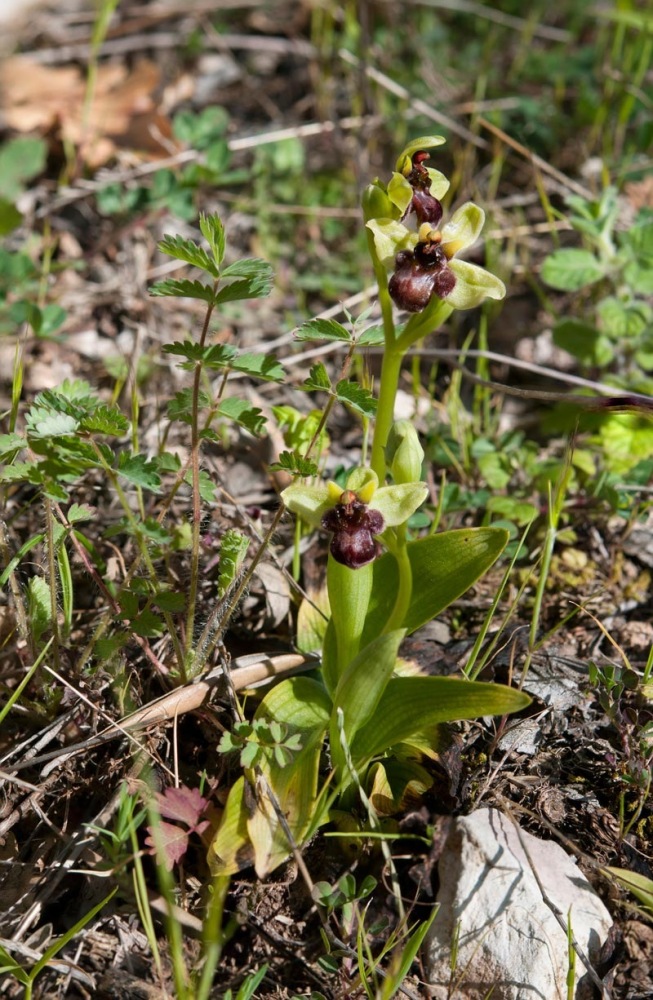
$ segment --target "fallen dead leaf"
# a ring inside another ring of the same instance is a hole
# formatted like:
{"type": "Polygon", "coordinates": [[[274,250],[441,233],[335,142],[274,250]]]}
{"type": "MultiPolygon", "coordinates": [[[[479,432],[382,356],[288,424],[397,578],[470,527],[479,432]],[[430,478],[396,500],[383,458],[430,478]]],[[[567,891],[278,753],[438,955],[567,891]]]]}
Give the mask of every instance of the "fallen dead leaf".
{"type": "Polygon", "coordinates": [[[21,132],[55,132],[62,140],[75,146],[88,166],[95,168],[106,162],[115,153],[117,145],[126,144],[135,149],[145,149],[151,154],[168,155],[170,151],[170,128],[167,119],[158,113],[153,95],[159,83],[160,71],[151,60],[142,59],[131,70],[121,63],[104,63],[98,69],[93,96],[89,106],[85,107],[87,87],[86,79],[77,67],[53,67],[41,65],[27,56],[15,56],[5,61],[0,70],[0,88],[3,94],[2,107],[5,125],[21,132]]]}

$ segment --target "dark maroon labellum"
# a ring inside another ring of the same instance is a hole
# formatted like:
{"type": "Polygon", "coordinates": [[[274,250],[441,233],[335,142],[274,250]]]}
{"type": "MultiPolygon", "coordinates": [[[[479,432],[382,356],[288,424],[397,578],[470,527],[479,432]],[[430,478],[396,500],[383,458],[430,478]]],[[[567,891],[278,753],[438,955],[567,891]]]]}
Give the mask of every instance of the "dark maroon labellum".
{"type": "Polygon", "coordinates": [[[425,160],[429,159],[429,154],[424,151],[417,151],[412,158],[412,167],[407,176],[408,181],[413,189],[413,196],[402,218],[414,211],[419,225],[428,222],[434,227],[438,226],[442,218],[443,212],[441,202],[430,193],[431,179],[426,168],[423,164],[425,160]]]}
{"type": "Polygon", "coordinates": [[[455,275],[448,266],[448,260],[442,247],[437,241],[417,243],[414,252],[407,250],[400,251],[395,257],[395,271],[390,279],[388,287],[391,296],[399,308],[409,312],[420,312],[427,306],[434,293],[444,299],[454,288],[456,281],[455,275]]]}
{"type": "Polygon", "coordinates": [[[337,505],[325,513],[322,518],[322,526],[333,533],[330,549],[331,554],[336,561],[352,569],[360,568],[372,561],[379,555],[381,550],[373,535],[381,533],[386,525],[380,512],[370,508],[358,499],[353,491],[348,490],[343,492],[337,505]]]}

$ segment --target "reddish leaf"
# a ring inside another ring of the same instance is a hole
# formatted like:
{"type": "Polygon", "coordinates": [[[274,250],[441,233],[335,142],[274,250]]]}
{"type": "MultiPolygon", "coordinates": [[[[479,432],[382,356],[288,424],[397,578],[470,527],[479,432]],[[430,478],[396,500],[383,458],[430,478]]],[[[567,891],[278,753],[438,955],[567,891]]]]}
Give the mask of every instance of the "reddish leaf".
{"type": "Polygon", "coordinates": [[[188,832],[173,824],[162,821],[155,828],[149,825],[148,830],[149,834],[145,841],[152,853],[157,855],[168,871],[172,871],[175,864],[179,862],[187,851],[189,838],[188,832]]]}
{"type": "Polygon", "coordinates": [[[208,800],[203,797],[197,789],[191,789],[185,786],[167,788],[164,793],[156,796],[159,810],[162,817],[184,823],[191,828],[196,827],[208,804],[208,800]]]}

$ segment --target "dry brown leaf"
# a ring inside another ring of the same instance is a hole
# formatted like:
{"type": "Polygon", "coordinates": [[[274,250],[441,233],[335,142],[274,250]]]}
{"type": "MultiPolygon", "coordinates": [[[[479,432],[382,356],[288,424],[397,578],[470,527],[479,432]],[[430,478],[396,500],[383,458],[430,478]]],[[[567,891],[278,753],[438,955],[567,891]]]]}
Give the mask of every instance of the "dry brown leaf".
{"type": "Polygon", "coordinates": [[[152,93],[159,84],[160,74],[158,67],[147,59],[141,59],[131,71],[121,63],[104,63],[98,69],[92,102],[85,110],[87,82],[78,67],[46,67],[25,56],[15,56],[5,61],[0,68],[0,90],[3,95],[3,112],[6,125],[21,132],[40,131],[44,133],[55,130],[64,142],[69,142],[79,149],[85,162],[91,167],[98,167],[113,155],[122,138],[128,137],[130,145],[163,155],[170,151],[155,139],[153,148],[152,123],[167,139],[170,130],[165,119],[157,113],[152,93]],[[138,118],[138,129],[132,127],[138,118]]]}

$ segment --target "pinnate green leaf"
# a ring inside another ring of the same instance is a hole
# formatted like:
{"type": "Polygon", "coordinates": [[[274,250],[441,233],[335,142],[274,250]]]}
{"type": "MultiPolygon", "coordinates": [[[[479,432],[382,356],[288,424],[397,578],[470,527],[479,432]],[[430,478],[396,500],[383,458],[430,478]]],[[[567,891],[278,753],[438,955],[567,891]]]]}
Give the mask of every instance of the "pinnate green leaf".
{"type": "Polygon", "coordinates": [[[351,342],[352,338],[351,334],[346,328],[336,321],[329,319],[315,318],[304,323],[295,331],[294,336],[297,341],[336,341],[351,342]]]}
{"type": "Polygon", "coordinates": [[[118,437],[124,435],[129,427],[129,421],[116,406],[101,404],[80,421],[80,429],[88,433],[109,435],[118,437]]]}
{"type": "Polygon", "coordinates": [[[217,301],[213,286],[199,281],[193,281],[186,279],[167,279],[156,283],[148,289],[152,296],[163,297],[182,297],[200,300],[213,304],[217,301]]]}
{"type": "Polygon", "coordinates": [[[259,258],[244,258],[225,267],[221,272],[222,278],[247,278],[255,280],[262,284],[271,287],[274,277],[274,272],[272,266],[267,262],[259,258]]]}
{"type": "Polygon", "coordinates": [[[289,473],[294,476],[309,477],[317,475],[318,471],[318,466],[312,461],[293,451],[283,451],[279,456],[278,461],[269,466],[271,471],[284,471],[289,473]]]}
{"type": "Polygon", "coordinates": [[[122,478],[134,485],[148,489],[154,492],[159,492],[161,481],[159,476],[157,463],[140,454],[130,455],[122,451],[119,456],[116,470],[122,478]]]}
{"type": "Polygon", "coordinates": [[[330,391],[332,387],[331,381],[325,366],[321,361],[310,368],[309,377],[302,383],[302,388],[308,391],[330,391]]]}
{"type": "Polygon", "coordinates": [[[358,347],[370,347],[383,346],[385,339],[382,327],[376,326],[372,326],[365,330],[360,336],[357,341],[358,347]]]}
{"type": "Polygon", "coordinates": [[[159,250],[167,255],[196,267],[215,277],[219,275],[219,267],[204,249],[191,240],[177,235],[166,235],[158,244],[159,250]]]}
{"type": "Polygon", "coordinates": [[[338,382],[335,388],[337,398],[341,402],[346,404],[357,412],[366,417],[373,417],[376,411],[377,403],[370,390],[363,388],[358,382],[343,379],[338,382]]]}
{"type": "Polygon", "coordinates": [[[223,399],[218,408],[217,413],[232,420],[256,436],[261,434],[265,426],[266,420],[261,410],[253,406],[245,400],[234,397],[223,399]]]}
{"type": "Polygon", "coordinates": [[[254,277],[238,278],[230,283],[221,285],[213,300],[216,305],[226,302],[264,297],[268,295],[272,286],[272,281],[259,276],[254,277]]]}
{"type": "Polygon", "coordinates": [[[202,234],[207,241],[211,249],[216,267],[219,268],[223,260],[225,249],[225,236],[224,227],[221,221],[217,215],[200,215],[199,222],[200,230],[202,234]]]}
{"type": "Polygon", "coordinates": [[[286,376],[282,365],[273,355],[250,353],[243,353],[236,356],[231,363],[231,370],[244,373],[265,381],[283,381],[286,376]]]}

